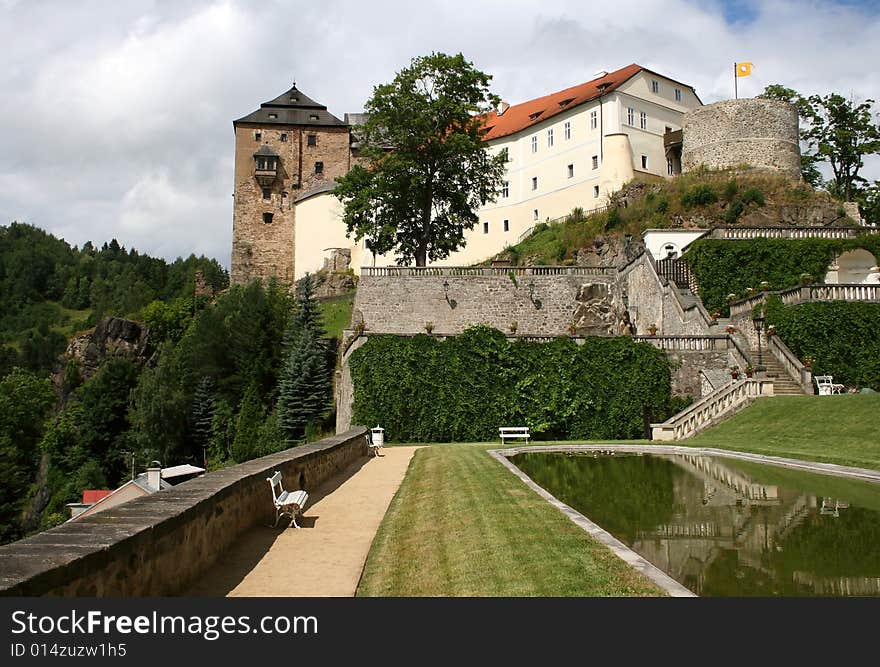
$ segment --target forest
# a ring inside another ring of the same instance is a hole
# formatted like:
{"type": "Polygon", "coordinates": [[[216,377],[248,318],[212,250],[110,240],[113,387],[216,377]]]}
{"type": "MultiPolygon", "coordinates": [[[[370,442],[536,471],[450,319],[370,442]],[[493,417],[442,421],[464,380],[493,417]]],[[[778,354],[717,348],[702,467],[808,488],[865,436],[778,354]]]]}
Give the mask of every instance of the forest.
{"type": "Polygon", "coordinates": [[[80,501],[84,489],[114,489],[155,460],[166,466],[189,463],[214,469],[276,451],[318,436],[331,421],[330,374],[336,345],[326,337],[310,276],[301,281],[295,294],[287,287],[272,283],[230,287],[227,272],[216,260],[192,256],[170,262],[123,248],[114,239],[99,248],[87,243],[79,249],[31,225],[15,223],[0,228],[0,480],[0,544],[61,523],[70,518],[65,504],[80,501]],[[143,360],[120,354],[108,356],[94,374],[84,374],[77,356],[65,353],[71,337],[91,329],[110,316],[136,321],[149,331],[150,354],[143,360]],[[196,296],[195,284],[197,271],[208,293],[196,296]]]}

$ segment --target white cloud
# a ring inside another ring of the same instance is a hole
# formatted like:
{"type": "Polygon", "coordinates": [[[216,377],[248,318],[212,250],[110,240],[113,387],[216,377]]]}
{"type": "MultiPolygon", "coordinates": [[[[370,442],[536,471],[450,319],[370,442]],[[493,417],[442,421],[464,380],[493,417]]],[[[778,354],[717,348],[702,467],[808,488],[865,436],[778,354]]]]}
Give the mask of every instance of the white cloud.
{"type": "MultiPolygon", "coordinates": [[[[371,2],[207,2],[76,2],[23,3],[6,0],[0,3],[0,84],[5,92],[0,101],[0,221],[28,220],[79,244],[91,239],[99,244],[115,237],[125,246],[169,257],[205,252],[228,265],[231,231],[233,121],[286,89],[294,78],[306,93],[328,105],[335,115],[361,110],[374,85],[388,81],[414,57],[435,50],[464,53],[478,67],[494,75],[493,90],[513,103],[584,81],[599,69],[611,70],[633,61],[693,85],[705,103],[732,96],[734,60],[754,61],[754,76],[738,80],[742,96],[753,96],[769,83],[781,83],[805,93],[839,92],[863,99],[880,93],[880,14],[853,6],[785,0],[746,3],[743,20],[728,24],[715,0],[617,0],[612,8],[573,0],[546,0],[540,4],[499,0],[460,2],[433,0],[406,4],[384,0],[371,2]]],[[[864,175],[880,179],[880,160],[871,159],[864,175]]]]}

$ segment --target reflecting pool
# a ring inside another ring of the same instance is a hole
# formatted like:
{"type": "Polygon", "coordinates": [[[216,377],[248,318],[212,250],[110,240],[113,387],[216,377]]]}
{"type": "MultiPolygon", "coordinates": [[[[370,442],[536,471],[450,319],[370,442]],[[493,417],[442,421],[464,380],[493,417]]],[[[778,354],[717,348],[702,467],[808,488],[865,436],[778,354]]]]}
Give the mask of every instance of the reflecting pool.
{"type": "Polygon", "coordinates": [[[512,462],[547,491],[593,521],[695,593],[704,596],[880,596],[880,484],[748,462],[723,457],[589,452],[585,453],[525,453],[511,457],[512,462]]]}

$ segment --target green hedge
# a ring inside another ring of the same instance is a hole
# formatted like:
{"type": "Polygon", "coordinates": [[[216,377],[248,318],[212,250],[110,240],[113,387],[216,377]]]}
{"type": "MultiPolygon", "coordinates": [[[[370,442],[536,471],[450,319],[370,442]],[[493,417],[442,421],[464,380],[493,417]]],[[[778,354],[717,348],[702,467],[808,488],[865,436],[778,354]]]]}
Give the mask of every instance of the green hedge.
{"type": "Polygon", "coordinates": [[[851,240],[823,239],[764,239],[739,240],[699,239],[689,246],[684,256],[693,271],[699,287],[701,299],[709,312],[719,311],[726,316],[729,312],[727,294],[743,295],[748,287],[758,289],[761,281],[768,281],[771,290],[783,289],[798,285],[804,272],[812,275],[815,281],[821,282],[834,255],[847,250],[863,247],[880,259],[880,235],[866,236],[851,240]]]}
{"type": "Polygon", "coordinates": [[[664,354],[649,344],[633,342],[630,338],[588,338],[582,346],[564,337],[548,343],[509,341],[502,332],[481,325],[444,340],[422,334],[411,337],[375,335],[349,358],[354,388],[354,422],[368,426],[382,424],[388,440],[412,442],[495,441],[500,426],[528,426],[536,439],[645,438],[646,424],[667,418],[670,407],[670,368],[664,354]]]}
{"type": "Polygon", "coordinates": [[[880,391],[880,304],[841,302],[813,302],[795,305],[783,305],[779,298],[769,298],[765,310],[767,324],[773,324],[786,345],[802,360],[809,356],[813,358],[812,369],[814,375],[833,374],[835,382],[840,382],[848,386],[867,387],[880,391]]]}

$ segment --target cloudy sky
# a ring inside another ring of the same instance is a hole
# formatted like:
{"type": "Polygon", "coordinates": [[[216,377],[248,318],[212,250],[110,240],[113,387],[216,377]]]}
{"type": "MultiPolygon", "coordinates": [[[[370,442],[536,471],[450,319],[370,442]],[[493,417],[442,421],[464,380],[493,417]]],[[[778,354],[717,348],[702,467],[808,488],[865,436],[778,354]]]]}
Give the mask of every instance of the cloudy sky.
{"type": "MultiPolygon", "coordinates": [[[[597,70],[612,70],[634,62],[694,86],[704,103],[733,97],[733,61],[754,61],[754,76],[740,79],[740,96],[754,96],[770,83],[781,83],[805,94],[837,92],[859,99],[880,99],[880,0],[615,0],[611,3],[570,0],[449,0],[389,1],[173,0],[0,0],[0,225],[16,220],[32,223],[77,244],[111,240],[169,259],[192,253],[210,255],[228,267],[231,244],[233,169],[233,121],[286,90],[293,82],[337,116],[361,110],[374,85],[388,81],[414,57],[434,51],[459,52],[492,76],[494,91],[512,104],[588,80],[597,70]]],[[[880,179],[880,161],[873,160],[864,175],[880,179]]]]}

